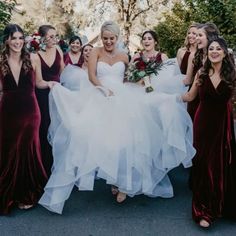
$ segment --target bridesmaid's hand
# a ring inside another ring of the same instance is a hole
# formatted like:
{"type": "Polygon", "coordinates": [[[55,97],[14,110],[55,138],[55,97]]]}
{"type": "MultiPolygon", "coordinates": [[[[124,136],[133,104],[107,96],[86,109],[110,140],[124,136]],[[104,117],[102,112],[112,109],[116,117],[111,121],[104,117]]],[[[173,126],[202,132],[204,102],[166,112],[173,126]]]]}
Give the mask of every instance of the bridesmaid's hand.
{"type": "Polygon", "coordinates": [[[191,84],[189,80],[186,78],[183,79],[183,83],[185,86],[189,86],[191,84]]]}
{"type": "Polygon", "coordinates": [[[51,89],[57,84],[60,84],[58,82],[54,81],[50,81],[46,82],[48,83],[48,88],[51,89]]]}

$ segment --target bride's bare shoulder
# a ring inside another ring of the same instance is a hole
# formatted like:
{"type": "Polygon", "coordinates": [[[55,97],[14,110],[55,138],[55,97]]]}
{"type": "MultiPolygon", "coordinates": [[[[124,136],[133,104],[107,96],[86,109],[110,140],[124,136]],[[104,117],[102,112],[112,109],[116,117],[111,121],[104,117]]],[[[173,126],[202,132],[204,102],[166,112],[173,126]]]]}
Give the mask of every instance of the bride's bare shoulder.
{"type": "Polygon", "coordinates": [[[125,62],[123,63],[128,64],[129,63],[129,59],[128,54],[127,54],[124,52],[118,52],[118,56],[120,61],[125,62]]]}

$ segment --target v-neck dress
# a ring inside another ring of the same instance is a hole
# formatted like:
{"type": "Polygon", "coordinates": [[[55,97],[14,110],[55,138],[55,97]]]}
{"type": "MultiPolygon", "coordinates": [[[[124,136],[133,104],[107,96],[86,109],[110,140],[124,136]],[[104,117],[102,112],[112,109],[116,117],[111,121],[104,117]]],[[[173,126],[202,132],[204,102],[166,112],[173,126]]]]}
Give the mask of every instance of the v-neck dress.
{"type": "MultiPolygon", "coordinates": [[[[50,144],[48,143],[47,136],[49,125],[50,123],[49,106],[48,96],[50,91],[49,89],[36,89],[36,94],[41,114],[40,135],[40,140],[42,152],[42,159],[44,167],[45,168],[48,175],[50,175],[51,171],[52,161],[53,163],[52,150],[50,144]]],[[[52,65],[48,66],[47,64],[41,56],[42,55],[38,54],[40,58],[41,62],[41,64],[42,76],[45,81],[55,81],[59,82],[60,68],[60,64],[61,58],[60,54],[57,49],[55,59],[52,65]]]]}
{"type": "Polygon", "coordinates": [[[18,85],[11,71],[4,76],[1,80],[3,87],[3,94],[0,103],[0,214],[7,214],[16,205],[20,203],[27,204],[27,205],[36,204],[42,193],[47,180],[46,173],[44,170],[41,159],[41,154],[39,138],[40,112],[35,94],[35,80],[33,70],[26,72],[22,68],[19,76],[18,85]]]}
{"type": "Polygon", "coordinates": [[[199,94],[200,102],[194,120],[194,146],[196,149],[196,155],[193,160],[192,175],[192,188],[193,192],[192,211],[194,220],[198,222],[202,219],[212,222],[214,220],[219,217],[225,216],[236,217],[236,149],[231,100],[232,90],[226,85],[225,81],[221,81],[215,89],[208,75],[204,80],[202,85],[199,89],[199,94]]]}

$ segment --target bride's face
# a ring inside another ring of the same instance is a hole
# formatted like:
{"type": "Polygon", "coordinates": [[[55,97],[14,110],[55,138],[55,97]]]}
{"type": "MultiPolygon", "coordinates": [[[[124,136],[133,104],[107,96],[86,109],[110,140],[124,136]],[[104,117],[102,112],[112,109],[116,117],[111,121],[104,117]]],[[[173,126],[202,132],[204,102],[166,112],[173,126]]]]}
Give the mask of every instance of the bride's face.
{"type": "Polygon", "coordinates": [[[153,37],[150,33],[146,33],[143,37],[142,39],[142,43],[143,47],[145,50],[146,51],[151,51],[155,49],[155,41],[153,37]]]}
{"type": "Polygon", "coordinates": [[[117,36],[113,33],[109,31],[103,31],[101,36],[102,38],[103,45],[105,50],[109,52],[111,52],[115,50],[117,40],[117,36]]]}

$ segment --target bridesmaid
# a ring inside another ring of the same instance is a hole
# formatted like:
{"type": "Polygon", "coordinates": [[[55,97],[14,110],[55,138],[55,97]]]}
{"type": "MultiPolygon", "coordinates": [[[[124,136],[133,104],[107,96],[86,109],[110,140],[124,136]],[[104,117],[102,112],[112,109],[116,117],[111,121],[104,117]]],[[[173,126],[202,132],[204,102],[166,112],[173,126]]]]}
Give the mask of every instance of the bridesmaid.
{"type": "Polygon", "coordinates": [[[81,67],[79,67],[76,65],[74,65],[68,64],[65,68],[61,74],[60,79],[60,81],[62,85],[70,90],[75,91],[79,91],[80,89],[91,85],[91,84],[88,77],[88,68],[87,70],[88,63],[88,59],[91,51],[93,47],[91,44],[87,44],[83,46],[81,50],[81,55],[83,63],[82,62],[81,67]]]}
{"type": "Polygon", "coordinates": [[[1,94],[0,103],[0,214],[8,214],[13,207],[17,206],[21,209],[28,209],[37,203],[42,193],[47,180],[47,176],[42,164],[39,137],[40,113],[34,89],[35,89],[35,83],[37,87],[43,89],[48,89],[52,87],[55,82],[47,82],[42,79],[40,64],[40,60],[36,54],[29,54],[25,51],[24,42],[24,34],[20,26],[14,24],[10,24],[5,27],[3,40],[4,48],[1,53],[0,64],[0,90],[1,94]]]}
{"type": "Polygon", "coordinates": [[[64,55],[64,61],[65,65],[71,64],[74,65],[81,67],[81,66],[83,63],[82,53],[81,50],[82,42],[80,37],[75,35],[76,36],[72,36],[69,42],[69,46],[70,50],[64,55]]]}
{"type": "MultiPolygon", "coordinates": [[[[47,81],[55,81],[59,82],[59,77],[64,67],[63,54],[61,50],[57,45],[57,38],[56,31],[54,27],[50,25],[43,25],[39,27],[38,33],[40,34],[42,43],[45,45],[38,53],[41,63],[41,67],[43,79],[47,81]]],[[[48,129],[50,122],[48,102],[49,89],[44,90],[40,90],[36,89],[36,94],[40,109],[41,113],[40,136],[40,140],[42,152],[42,159],[44,167],[49,176],[51,172],[52,161],[53,163],[52,150],[50,145],[48,142],[47,137],[48,129]]]]}
{"type": "MultiPolygon", "coordinates": [[[[207,49],[207,45],[209,41],[213,39],[219,35],[219,31],[215,24],[211,23],[204,23],[206,24],[201,24],[198,26],[197,35],[197,50],[194,55],[192,53],[189,58],[190,59],[188,60],[194,62],[191,64],[189,64],[189,68],[188,68],[186,77],[184,81],[185,85],[190,85],[190,89],[191,88],[193,81],[194,78],[197,72],[203,65],[206,59],[207,49]]],[[[194,117],[199,103],[199,98],[197,95],[196,98],[192,101],[188,103],[187,108],[190,116],[194,121],[194,117]]]]}
{"type": "Polygon", "coordinates": [[[187,33],[184,44],[184,47],[178,49],[177,55],[177,59],[180,69],[181,73],[186,75],[187,73],[188,65],[192,66],[192,60],[189,61],[190,54],[194,55],[196,51],[197,47],[196,39],[197,35],[197,28],[199,24],[197,23],[193,23],[195,24],[190,25],[187,31],[187,33]]]}
{"type": "Polygon", "coordinates": [[[188,102],[194,99],[199,92],[200,102],[194,120],[194,146],[197,151],[196,155],[193,160],[192,175],[192,189],[193,193],[192,204],[192,215],[194,220],[202,227],[209,227],[212,222],[218,218],[224,216],[236,219],[236,147],[233,120],[231,99],[235,85],[236,73],[232,59],[229,55],[226,43],[223,38],[217,38],[210,42],[207,51],[207,56],[202,70],[197,73],[193,84],[189,92],[181,96],[182,100],[188,102]]]}
{"type": "Polygon", "coordinates": [[[155,31],[150,30],[146,30],[142,35],[141,39],[141,43],[144,49],[144,50],[139,53],[136,53],[132,59],[131,58],[131,62],[140,57],[143,56],[148,59],[148,58],[152,58],[155,57],[157,62],[162,62],[168,59],[167,55],[163,53],[158,50],[159,46],[159,42],[158,37],[155,31]]]}
{"type": "Polygon", "coordinates": [[[94,45],[88,44],[87,44],[83,46],[81,50],[81,55],[83,59],[83,64],[82,62],[81,68],[87,71],[88,69],[88,61],[91,50],[92,52],[93,46],[94,45]]]}

